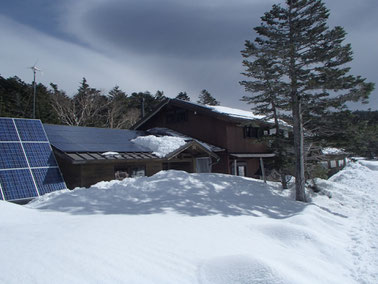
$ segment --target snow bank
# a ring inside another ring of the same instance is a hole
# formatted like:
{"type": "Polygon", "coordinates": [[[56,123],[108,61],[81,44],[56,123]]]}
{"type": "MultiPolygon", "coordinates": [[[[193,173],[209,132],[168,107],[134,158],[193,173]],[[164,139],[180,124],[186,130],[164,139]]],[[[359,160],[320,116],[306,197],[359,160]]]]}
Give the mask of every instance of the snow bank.
{"type": "Polygon", "coordinates": [[[265,184],[259,180],[218,174],[190,174],[179,171],[163,171],[151,177],[130,178],[121,181],[101,182],[88,189],[82,188],[51,193],[39,198],[27,206],[20,206],[0,201],[0,240],[3,244],[0,256],[1,273],[0,282],[5,283],[187,283],[217,284],[226,283],[378,283],[377,243],[378,228],[376,222],[378,198],[378,162],[360,162],[349,165],[329,180],[318,180],[319,187],[332,192],[333,198],[314,196],[312,204],[298,203],[286,197],[287,192],[281,191],[276,183],[265,184]]]}
{"type": "Polygon", "coordinates": [[[162,158],[183,146],[186,144],[185,139],[178,137],[166,136],[158,137],[153,135],[150,135],[146,136],[141,136],[131,140],[132,142],[137,144],[148,148],[152,150],[155,155],[162,158]]]}

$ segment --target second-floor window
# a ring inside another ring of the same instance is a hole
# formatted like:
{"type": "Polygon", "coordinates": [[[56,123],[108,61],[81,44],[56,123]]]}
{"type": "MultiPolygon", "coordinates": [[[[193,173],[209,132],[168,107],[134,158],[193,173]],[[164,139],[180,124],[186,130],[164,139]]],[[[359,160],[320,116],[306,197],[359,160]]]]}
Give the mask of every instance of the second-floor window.
{"type": "Polygon", "coordinates": [[[175,123],[185,121],[187,121],[187,111],[182,109],[178,109],[176,110],[172,110],[168,112],[167,111],[166,118],[166,122],[169,123],[175,123]]]}
{"type": "Polygon", "coordinates": [[[245,126],[244,129],[244,138],[259,138],[263,136],[264,136],[264,134],[263,129],[256,127],[249,126],[245,126]]]}

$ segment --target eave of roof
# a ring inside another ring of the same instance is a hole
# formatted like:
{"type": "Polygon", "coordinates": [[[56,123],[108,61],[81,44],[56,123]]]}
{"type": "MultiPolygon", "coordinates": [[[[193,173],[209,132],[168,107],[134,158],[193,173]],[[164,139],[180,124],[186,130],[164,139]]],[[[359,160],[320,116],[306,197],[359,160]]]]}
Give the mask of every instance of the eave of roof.
{"type": "Polygon", "coordinates": [[[271,158],[277,156],[273,153],[232,153],[229,155],[238,158],[271,158]]]}
{"type": "Polygon", "coordinates": [[[151,153],[139,152],[122,152],[115,155],[108,155],[104,156],[102,152],[63,152],[55,148],[55,153],[62,158],[68,160],[73,164],[101,163],[114,162],[138,161],[161,160],[157,156],[151,153]]]}
{"type": "Polygon", "coordinates": [[[172,152],[165,157],[165,159],[169,160],[173,158],[184,151],[192,147],[197,147],[206,153],[217,160],[221,159],[219,157],[219,156],[202,145],[198,142],[194,140],[192,140],[176,150],[172,152]]]}

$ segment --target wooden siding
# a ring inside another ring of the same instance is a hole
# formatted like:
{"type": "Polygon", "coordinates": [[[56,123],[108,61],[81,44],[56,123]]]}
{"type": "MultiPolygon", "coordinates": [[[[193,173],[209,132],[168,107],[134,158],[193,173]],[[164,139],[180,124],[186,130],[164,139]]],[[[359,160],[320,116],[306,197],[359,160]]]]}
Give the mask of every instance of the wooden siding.
{"type": "Polygon", "coordinates": [[[240,152],[245,153],[249,152],[258,153],[262,153],[267,152],[267,148],[264,144],[258,143],[257,139],[251,138],[244,138],[243,127],[231,122],[224,121],[211,116],[190,110],[186,110],[186,119],[182,121],[172,122],[167,122],[167,113],[179,109],[178,107],[167,105],[164,108],[148,121],[142,125],[140,129],[147,130],[156,127],[163,127],[168,128],[216,146],[227,149],[229,153],[236,152],[240,152]]]}

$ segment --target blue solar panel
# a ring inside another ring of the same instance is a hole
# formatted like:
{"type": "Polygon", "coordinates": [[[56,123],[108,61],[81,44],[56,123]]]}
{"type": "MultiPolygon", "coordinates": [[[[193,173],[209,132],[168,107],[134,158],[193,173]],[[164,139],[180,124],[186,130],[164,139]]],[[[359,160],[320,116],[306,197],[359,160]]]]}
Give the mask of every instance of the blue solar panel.
{"type": "Polygon", "coordinates": [[[29,198],[33,197],[38,196],[38,194],[35,186],[29,169],[22,169],[18,170],[10,170],[0,171],[0,181],[5,200],[16,200],[29,198]]]}
{"type": "Polygon", "coordinates": [[[22,141],[48,141],[48,140],[44,131],[41,121],[37,120],[19,119],[14,119],[19,134],[22,141]]]}
{"type": "Polygon", "coordinates": [[[0,141],[19,141],[19,140],[14,124],[12,119],[8,118],[0,118],[0,141]]]}
{"type": "Polygon", "coordinates": [[[57,166],[57,164],[54,156],[49,144],[47,143],[23,143],[24,149],[30,165],[30,167],[53,167],[57,166]]]}
{"type": "Polygon", "coordinates": [[[66,188],[66,186],[60,172],[42,124],[39,120],[0,118],[0,200],[12,200],[29,199],[49,192],[66,188]]]}
{"type": "Polygon", "coordinates": [[[37,169],[32,169],[33,175],[35,179],[39,192],[42,195],[46,193],[49,193],[53,191],[64,189],[66,188],[66,186],[60,172],[58,168],[41,168],[37,169]]]}
{"type": "Polygon", "coordinates": [[[24,168],[28,167],[23,150],[22,151],[21,143],[0,143],[0,169],[5,169],[24,168]]]}

